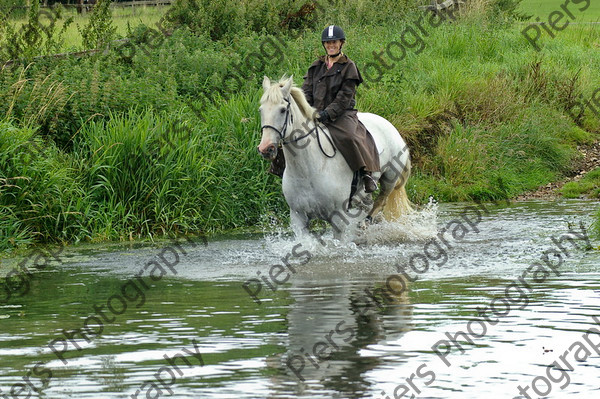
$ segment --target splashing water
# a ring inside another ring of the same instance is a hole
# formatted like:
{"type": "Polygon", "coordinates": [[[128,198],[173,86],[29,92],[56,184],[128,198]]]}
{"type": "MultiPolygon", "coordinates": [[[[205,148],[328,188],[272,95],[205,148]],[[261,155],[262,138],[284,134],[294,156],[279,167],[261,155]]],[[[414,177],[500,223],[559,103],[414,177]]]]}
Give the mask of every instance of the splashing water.
{"type": "Polygon", "coordinates": [[[352,265],[352,271],[364,273],[381,272],[391,272],[390,267],[382,268],[383,265],[393,265],[390,259],[402,257],[415,246],[435,236],[437,231],[438,204],[430,198],[429,203],[420,209],[415,210],[392,221],[383,221],[367,225],[358,231],[357,237],[344,240],[338,240],[333,237],[332,228],[312,230],[311,234],[298,237],[291,235],[288,229],[278,222],[272,222],[264,232],[264,244],[266,252],[280,256],[305,251],[310,252],[311,263],[302,266],[304,272],[310,273],[318,270],[320,274],[325,270],[332,272],[348,271],[342,265],[352,265]]]}
{"type": "Polygon", "coordinates": [[[438,204],[430,197],[429,202],[422,209],[416,210],[401,216],[397,219],[392,221],[383,221],[380,223],[368,225],[365,232],[368,244],[394,244],[406,242],[425,241],[434,237],[437,233],[437,222],[438,204]]]}

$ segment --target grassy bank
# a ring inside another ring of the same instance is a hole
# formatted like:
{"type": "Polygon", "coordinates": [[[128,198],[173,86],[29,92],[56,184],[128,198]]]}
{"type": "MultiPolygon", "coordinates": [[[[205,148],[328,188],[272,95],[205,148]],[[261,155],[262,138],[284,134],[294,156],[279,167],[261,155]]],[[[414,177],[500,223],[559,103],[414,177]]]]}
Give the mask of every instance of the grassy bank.
{"type": "Polygon", "coordinates": [[[408,187],[411,200],[424,203],[430,195],[442,201],[506,199],[554,180],[570,171],[578,144],[594,141],[600,131],[600,119],[591,109],[573,107],[580,96],[587,100],[600,85],[600,61],[591,50],[600,43],[598,30],[585,26],[571,25],[553,39],[543,38],[541,53],[534,50],[507,15],[483,1],[477,9],[468,9],[456,20],[435,25],[423,20],[424,34],[411,36],[423,14],[392,1],[380,0],[377,11],[360,1],[334,2],[323,10],[290,18],[290,10],[300,10],[303,2],[269,1],[259,7],[249,0],[242,9],[229,0],[207,8],[182,3],[169,20],[174,34],[153,40],[146,26],[131,26],[131,52],[113,50],[92,56],[25,60],[0,71],[0,250],[38,242],[114,240],[251,226],[268,222],[271,217],[285,219],[287,207],[281,195],[279,180],[265,173],[267,166],[254,151],[260,139],[260,122],[257,110],[263,74],[272,78],[292,74],[299,85],[308,65],[321,51],[319,37],[322,27],[333,20],[343,25],[349,38],[344,50],[358,65],[367,81],[357,92],[358,109],[387,117],[408,141],[415,167],[408,187]],[[389,43],[404,43],[406,55],[394,61],[386,51],[389,43]],[[212,23],[199,23],[201,13],[210,15],[212,23]],[[383,54],[378,62],[373,54],[383,54]]]}
{"type": "Polygon", "coordinates": [[[566,183],[560,190],[562,195],[567,198],[578,198],[582,196],[585,196],[589,198],[600,199],[600,168],[598,168],[588,173],[582,178],[580,180],[566,183]]]}

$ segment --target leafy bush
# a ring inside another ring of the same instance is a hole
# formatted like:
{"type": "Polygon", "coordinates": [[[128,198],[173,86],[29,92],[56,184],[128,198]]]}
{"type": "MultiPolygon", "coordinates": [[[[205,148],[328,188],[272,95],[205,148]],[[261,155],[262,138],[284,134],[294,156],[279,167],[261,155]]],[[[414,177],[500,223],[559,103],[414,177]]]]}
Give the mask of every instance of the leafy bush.
{"type": "Polygon", "coordinates": [[[208,0],[176,0],[166,17],[171,29],[185,27],[197,35],[206,35],[213,40],[234,40],[251,32],[260,32],[275,35],[287,34],[291,30],[303,30],[308,29],[320,31],[324,26],[334,23],[342,25],[368,23],[375,24],[394,21],[406,15],[407,11],[415,9],[416,5],[410,0],[375,0],[371,1],[355,0],[248,0],[241,3],[235,0],[212,1],[208,0]]]}
{"type": "Polygon", "coordinates": [[[4,22],[6,20],[9,18],[13,18],[22,16],[26,14],[26,7],[28,4],[28,0],[0,0],[0,16],[4,22]]]}
{"type": "Polygon", "coordinates": [[[62,10],[60,7],[52,9],[52,11],[45,10],[41,13],[39,3],[40,2],[34,1],[27,11],[27,21],[21,26],[16,26],[10,23],[2,23],[0,26],[0,62],[3,63],[10,60],[20,60],[26,62],[30,61],[37,56],[58,53],[63,47],[65,31],[72,22],[72,16],[63,21],[59,29],[57,22],[62,19],[62,10]]]}
{"type": "Polygon", "coordinates": [[[116,34],[116,28],[112,25],[111,10],[110,8],[111,0],[98,0],[94,7],[87,25],[82,28],[78,26],[78,29],[82,37],[84,49],[92,49],[103,48],[115,38],[116,34]]]}

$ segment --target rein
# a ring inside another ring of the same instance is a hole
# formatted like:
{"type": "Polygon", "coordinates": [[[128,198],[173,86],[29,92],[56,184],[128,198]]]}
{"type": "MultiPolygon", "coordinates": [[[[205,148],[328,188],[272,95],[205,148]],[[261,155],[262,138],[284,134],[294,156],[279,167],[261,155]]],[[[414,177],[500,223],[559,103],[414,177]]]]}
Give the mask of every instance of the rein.
{"type": "Polygon", "coordinates": [[[321,143],[319,131],[319,124],[315,122],[315,127],[306,135],[301,137],[300,139],[301,139],[310,135],[314,131],[316,131],[316,135],[318,144],[321,151],[327,158],[332,158],[336,155],[337,151],[337,150],[331,138],[326,134],[325,133],[322,127],[320,129],[328,140],[333,149],[333,155],[330,155],[326,153],[321,143]]]}
{"type": "Polygon", "coordinates": [[[271,125],[261,125],[261,132],[266,128],[270,128],[276,131],[280,137],[281,141],[280,146],[284,146],[290,144],[298,142],[303,139],[310,136],[315,130],[318,144],[321,151],[327,158],[333,158],[337,154],[337,150],[331,138],[324,131],[322,127],[320,129],[318,122],[314,120],[315,127],[310,130],[309,132],[302,136],[288,141],[285,140],[288,124],[289,119],[289,123],[293,124],[293,115],[290,111],[290,107],[291,103],[289,99],[285,98],[284,99],[287,103],[285,119],[283,126],[279,129],[271,125]],[[327,154],[324,149],[321,142],[319,130],[321,130],[328,140],[333,149],[333,155],[327,154]]]}

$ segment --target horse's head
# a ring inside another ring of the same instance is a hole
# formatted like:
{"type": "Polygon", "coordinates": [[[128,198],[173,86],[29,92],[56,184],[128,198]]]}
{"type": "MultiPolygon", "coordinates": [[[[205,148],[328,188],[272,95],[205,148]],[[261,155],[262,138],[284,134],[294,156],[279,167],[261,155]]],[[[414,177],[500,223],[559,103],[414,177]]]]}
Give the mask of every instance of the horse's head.
{"type": "Polygon", "coordinates": [[[265,158],[273,160],[276,157],[278,148],[286,135],[288,124],[291,124],[291,112],[290,107],[291,103],[290,94],[293,82],[292,76],[286,80],[275,83],[271,83],[270,79],[265,76],[263,82],[264,93],[260,101],[261,104],[259,108],[261,120],[262,139],[256,150],[265,158]]]}

